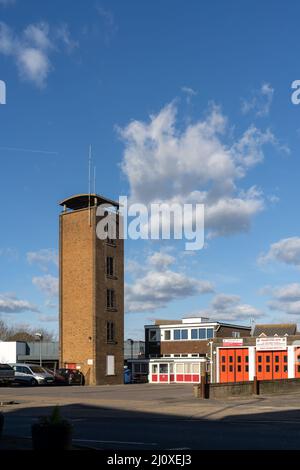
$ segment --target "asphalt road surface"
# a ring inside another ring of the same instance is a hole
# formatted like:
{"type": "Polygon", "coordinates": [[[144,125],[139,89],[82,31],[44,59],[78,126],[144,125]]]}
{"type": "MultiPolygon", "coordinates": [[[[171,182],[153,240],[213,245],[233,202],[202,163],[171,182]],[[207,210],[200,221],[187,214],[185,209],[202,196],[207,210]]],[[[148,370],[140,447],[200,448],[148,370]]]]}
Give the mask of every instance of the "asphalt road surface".
{"type": "Polygon", "coordinates": [[[224,401],[200,400],[193,397],[191,385],[159,385],[143,384],[105,387],[66,387],[0,388],[0,402],[14,401],[19,404],[3,405],[2,409],[5,413],[5,434],[9,436],[30,437],[31,424],[42,415],[49,414],[54,405],[60,404],[62,415],[72,421],[74,428],[74,443],[96,449],[123,449],[130,450],[148,449],[152,450],[173,449],[300,449],[300,394],[256,398],[232,399],[224,401]]]}

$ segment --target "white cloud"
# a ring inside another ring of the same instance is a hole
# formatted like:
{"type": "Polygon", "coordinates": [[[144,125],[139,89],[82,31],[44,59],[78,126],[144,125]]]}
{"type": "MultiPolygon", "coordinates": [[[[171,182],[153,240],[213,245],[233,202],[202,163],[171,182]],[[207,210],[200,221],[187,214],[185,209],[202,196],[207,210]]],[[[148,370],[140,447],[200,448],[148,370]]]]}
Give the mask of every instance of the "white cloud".
{"type": "Polygon", "coordinates": [[[119,131],[125,146],[122,168],[129,181],[131,201],[148,204],[155,202],[204,203],[206,208],[206,229],[210,230],[212,236],[225,235],[248,230],[253,216],[264,209],[264,200],[262,192],[254,187],[242,192],[236,184],[246,175],[250,168],[263,161],[263,146],[267,144],[278,145],[274,135],[269,131],[263,132],[252,125],[239,139],[230,144],[225,142],[225,136],[228,130],[227,119],[216,106],[212,107],[205,119],[189,124],[183,129],[178,129],[176,120],[177,108],[175,104],[171,103],[161,109],[158,114],[150,116],[150,122],[134,121],[119,131]]]}
{"type": "Polygon", "coordinates": [[[281,262],[289,265],[300,266],[300,237],[289,237],[291,238],[282,239],[275,243],[271,244],[269,251],[265,254],[261,254],[258,259],[258,263],[262,264],[273,261],[281,262]]]}
{"type": "Polygon", "coordinates": [[[154,266],[157,270],[164,270],[175,262],[175,258],[172,256],[162,252],[155,252],[155,253],[151,255],[148,259],[150,265],[154,266]]]}
{"type": "Polygon", "coordinates": [[[142,275],[140,274],[131,285],[125,285],[125,299],[127,312],[139,312],[152,311],[166,307],[168,303],[174,300],[201,294],[210,293],[214,290],[212,283],[206,280],[199,280],[169,269],[170,264],[174,262],[174,258],[163,253],[156,253],[147,258],[145,266],[148,271],[142,275]]]}
{"type": "Polygon", "coordinates": [[[253,306],[246,304],[241,303],[241,298],[237,295],[233,295],[225,294],[221,293],[216,295],[213,299],[208,308],[203,310],[198,314],[215,320],[230,321],[240,320],[241,321],[245,320],[249,320],[249,324],[252,318],[257,318],[263,316],[263,312],[253,306]]]}
{"type": "Polygon", "coordinates": [[[4,293],[5,294],[0,294],[0,312],[3,313],[7,313],[11,314],[20,313],[28,311],[34,312],[38,312],[38,310],[37,306],[30,302],[26,300],[21,300],[17,298],[14,294],[10,294],[4,293]]]}
{"type": "Polygon", "coordinates": [[[274,88],[268,83],[263,83],[260,89],[256,90],[252,93],[252,97],[248,100],[242,99],[242,111],[244,115],[250,112],[254,112],[256,116],[261,117],[267,116],[269,114],[273,99],[274,95],[274,88]]]}
{"type": "Polygon", "coordinates": [[[37,316],[39,317],[37,318],[39,322],[56,322],[57,324],[58,320],[58,315],[46,315],[42,314],[37,316]]]}
{"type": "Polygon", "coordinates": [[[181,90],[186,96],[186,101],[188,104],[190,103],[192,98],[198,94],[198,92],[192,88],[187,86],[183,86],[181,89],[181,90]]]}
{"type": "Polygon", "coordinates": [[[49,264],[53,264],[58,267],[58,255],[56,250],[52,249],[43,249],[33,252],[29,252],[26,254],[27,260],[29,264],[36,264],[42,269],[46,271],[48,270],[48,268],[49,264]]]}
{"type": "Polygon", "coordinates": [[[59,285],[58,278],[53,276],[49,274],[42,276],[33,277],[32,281],[33,283],[36,287],[50,298],[59,296],[58,295],[59,285]]]}
{"type": "Polygon", "coordinates": [[[0,21],[0,53],[7,55],[13,58],[18,69],[20,77],[25,80],[32,82],[37,86],[41,88],[45,86],[50,71],[54,68],[50,60],[50,55],[54,52],[60,52],[60,46],[70,48],[72,44],[76,44],[71,40],[67,24],[51,30],[49,25],[45,22],[33,24],[29,24],[20,34],[16,34],[6,23],[0,21]]]}
{"type": "Polygon", "coordinates": [[[5,7],[13,5],[16,3],[16,0],[0,0],[0,6],[4,6],[5,7]]]}
{"type": "Polygon", "coordinates": [[[269,308],[276,311],[283,312],[290,315],[300,315],[300,283],[291,283],[278,287],[274,288],[268,287],[264,289],[263,294],[268,294],[273,295],[271,299],[268,303],[269,308]]]}
{"type": "Polygon", "coordinates": [[[115,20],[114,14],[109,10],[102,7],[102,6],[98,5],[97,7],[96,5],[96,10],[99,16],[103,21],[104,25],[104,35],[105,41],[108,45],[109,44],[113,37],[114,37],[118,30],[118,26],[115,20]]]}

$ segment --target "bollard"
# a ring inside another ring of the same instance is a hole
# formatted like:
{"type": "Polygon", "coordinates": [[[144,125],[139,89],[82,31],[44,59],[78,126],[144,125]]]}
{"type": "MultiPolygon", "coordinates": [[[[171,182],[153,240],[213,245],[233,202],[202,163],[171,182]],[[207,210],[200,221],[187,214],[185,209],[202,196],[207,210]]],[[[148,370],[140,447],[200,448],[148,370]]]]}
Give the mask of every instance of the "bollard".
{"type": "Polygon", "coordinates": [[[256,376],[254,376],[253,385],[253,391],[254,395],[259,395],[259,381],[258,381],[256,376]]]}
{"type": "Polygon", "coordinates": [[[207,381],[207,375],[206,373],[201,376],[201,398],[204,399],[208,399],[209,397],[209,385],[207,381]]]}

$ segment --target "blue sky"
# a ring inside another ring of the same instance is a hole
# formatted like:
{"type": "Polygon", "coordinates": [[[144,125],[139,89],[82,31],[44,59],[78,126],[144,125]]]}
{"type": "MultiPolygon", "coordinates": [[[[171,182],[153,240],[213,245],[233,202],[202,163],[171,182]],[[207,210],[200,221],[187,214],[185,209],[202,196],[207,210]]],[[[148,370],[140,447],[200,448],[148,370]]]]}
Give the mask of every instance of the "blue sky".
{"type": "Polygon", "coordinates": [[[150,203],[156,201],[204,202],[206,207],[206,249],[187,255],[183,242],[126,241],[126,337],[141,338],[143,325],[155,317],[180,318],[185,314],[201,312],[213,318],[249,324],[251,317],[257,322],[298,321],[300,310],[300,242],[298,209],[299,183],[300,107],[291,103],[291,83],[300,77],[298,57],[300,7],[298,2],[268,1],[192,1],[172,0],[144,2],[136,1],[70,1],[0,0],[0,77],[7,85],[7,103],[0,106],[0,186],[2,217],[0,237],[0,315],[9,322],[43,326],[57,332],[57,289],[58,201],[69,195],[87,191],[87,146],[92,143],[97,175],[97,192],[112,198],[127,194],[134,201],[150,203]]]}

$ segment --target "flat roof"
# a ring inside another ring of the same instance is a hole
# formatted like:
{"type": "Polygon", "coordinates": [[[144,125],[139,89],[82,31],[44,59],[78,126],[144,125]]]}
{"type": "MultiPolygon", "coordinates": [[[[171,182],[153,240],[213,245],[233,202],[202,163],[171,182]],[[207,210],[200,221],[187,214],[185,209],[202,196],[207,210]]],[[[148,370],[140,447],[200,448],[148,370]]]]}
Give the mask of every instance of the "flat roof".
{"type": "Polygon", "coordinates": [[[161,323],[157,324],[155,323],[151,325],[144,325],[144,328],[160,328],[177,327],[183,329],[185,329],[191,326],[191,325],[200,327],[202,326],[213,325],[217,325],[227,327],[231,327],[249,330],[251,330],[251,326],[241,325],[223,322],[215,320],[216,321],[212,320],[207,321],[191,323],[184,323],[183,324],[181,320],[177,320],[173,322],[175,323],[161,323]]]}
{"type": "Polygon", "coordinates": [[[77,194],[69,197],[59,202],[59,206],[66,206],[68,209],[75,210],[81,209],[89,207],[89,205],[93,205],[95,198],[97,201],[97,206],[104,203],[107,203],[115,207],[119,208],[119,203],[116,201],[110,199],[98,194],[94,193],[91,194],[87,193],[83,193],[81,194],[77,194]]]}

